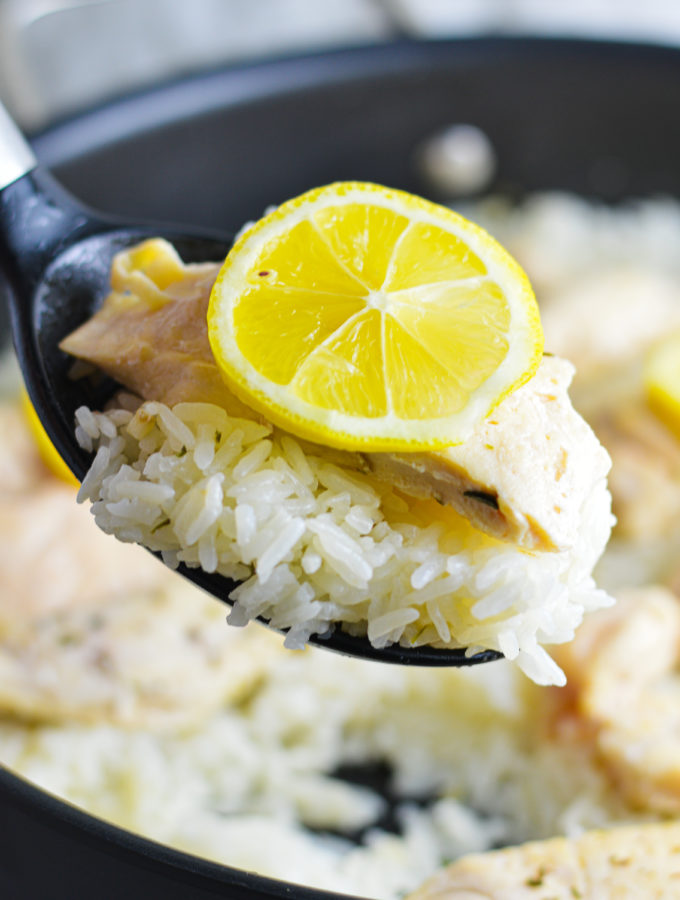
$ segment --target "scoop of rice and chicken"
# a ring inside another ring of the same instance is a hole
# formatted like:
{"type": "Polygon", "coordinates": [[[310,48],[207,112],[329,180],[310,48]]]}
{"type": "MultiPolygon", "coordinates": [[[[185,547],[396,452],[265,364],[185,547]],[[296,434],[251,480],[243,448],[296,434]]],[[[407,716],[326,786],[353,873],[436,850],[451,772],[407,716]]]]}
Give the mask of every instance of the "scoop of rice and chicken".
{"type": "Polygon", "coordinates": [[[302,442],[270,426],[227,390],[211,352],[205,315],[218,266],[184,265],[167,243],[157,240],[118,255],[113,264],[112,291],[99,313],[61,343],[64,350],[104,371],[147,403],[103,414],[79,411],[79,440],[98,453],[79,495],[92,500],[96,520],[104,530],[162,552],[167,562],[194,565],[245,581],[231,596],[237,602],[229,621],[239,625],[259,615],[288,630],[287,646],[302,646],[312,633],[323,633],[337,621],[356,633],[366,633],[375,647],[394,642],[498,649],[540,683],[560,683],[564,678],[540,644],[570,640],[584,612],[611,602],[594,584],[590,573],[607,542],[611,528],[608,455],[568,398],[574,368],[564,360],[546,355],[534,377],[509,395],[463,444],[428,453],[365,453],[341,451],[302,442]]]}
{"type": "MultiPolygon", "coordinates": [[[[568,688],[543,691],[523,683],[500,662],[477,672],[398,671],[317,653],[282,654],[277,637],[261,629],[213,629],[220,607],[181,584],[141,552],[91,530],[92,540],[116,552],[133,554],[111,566],[116,577],[139,566],[140,580],[131,597],[128,585],[96,591],[74,580],[70,591],[44,593],[41,603],[19,607],[12,599],[23,591],[16,581],[3,592],[2,667],[10,688],[0,699],[7,714],[0,728],[3,760],[39,783],[123,825],[191,851],[284,878],[370,896],[392,897],[414,888],[445,859],[563,832],[571,837],[464,859],[423,886],[417,897],[514,896],[610,897],[615,883],[623,896],[674,897],[676,826],[652,826],[645,822],[678,813],[675,714],[678,600],[661,587],[619,592],[623,577],[641,585],[652,579],[674,584],[672,540],[680,533],[680,511],[665,499],[676,483],[672,452],[678,442],[656,422],[664,437],[657,443],[640,427],[625,490],[614,489],[614,507],[627,525],[615,532],[613,558],[628,560],[624,571],[608,569],[609,553],[600,568],[622,603],[587,618],[576,639],[556,657],[569,678],[568,688]],[[366,759],[387,759],[399,794],[400,835],[385,833],[378,824],[381,798],[334,778],[334,769],[366,759]],[[158,610],[167,624],[161,643],[173,647],[191,683],[178,696],[175,664],[149,663],[158,642],[158,610]],[[649,505],[664,509],[664,553],[649,554],[641,523],[650,520],[649,505]],[[368,826],[360,846],[324,837],[324,829],[350,832],[368,826]],[[662,464],[672,476],[663,485],[645,475],[662,464]],[[643,649],[642,666],[630,666],[631,652],[643,649]],[[94,691],[71,691],[79,675],[94,691]],[[160,581],[143,584],[146,562],[160,581]],[[242,668],[239,650],[249,640],[247,668],[242,668]],[[88,776],[70,760],[88,758],[88,776]],[[638,824],[619,831],[609,826],[625,822],[638,824]],[[583,829],[608,828],[578,839],[583,829]]],[[[11,452],[2,457],[10,473],[2,493],[6,522],[31,492],[39,509],[41,491],[63,497],[52,502],[56,524],[69,508],[84,521],[88,513],[73,504],[73,490],[46,477],[24,443],[22,462],[11,452]],[[15,478],[26,464],[32,474],[15,478]]],[[[623,412],[631,395],[622,390],[593,411],[601,417],[623,412]]],[[[616,469],[631,440],[601,432],[616,469]]],[[[45,515],[43,579],[49,581],[51,544],[59,545],[45,515]]],[[[586,249],[594,243],[589,209],[581,208],[586,249]]],[[[671,303],[656,324],[661,334],[676,308],[671,303]]],[[[541,209],[524,216],[525,232],[541,209]]],[[[626,352],[637,353],[641,342],[633,341],[626,352]]],[[[15,418],[10,434],[24,433],[15,418]]],[[[27,582],[22,595],[36,597],[27,582]]],[[[603,383],[600,371],[590,384],[603,383]]]]}

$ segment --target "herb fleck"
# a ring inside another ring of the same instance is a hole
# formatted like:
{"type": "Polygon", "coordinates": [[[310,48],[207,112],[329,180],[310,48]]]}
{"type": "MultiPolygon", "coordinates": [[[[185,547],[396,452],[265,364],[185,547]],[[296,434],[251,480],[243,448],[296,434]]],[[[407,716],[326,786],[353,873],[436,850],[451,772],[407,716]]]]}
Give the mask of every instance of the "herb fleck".
{"type": "Polygon", "coordinates": [[[545,875],[547,871],[542,867],[540,867],[536,875],[532,878],[527,879],[525,883],[528,887],[539,887],[543,885],[545,875]]]}
{"type": "Polygon", "coordinates": [[[79,643],[79,639],[77,635],[71,632],[66,632],[61,635],[58,642],[62,646],[70,646],[79,643]]]}
{"type": "Polygon", "coordinates": [[[186,446],[182,446],[181,450],[177,453],[178,458],[180,458],[187,454],[187,448],[186,446]]]}
{"type": "Polygon", "coordinates": [[[218,443],[221,441],[222,437],[222,432],[218,429],[216,429],[215,434],[215,442],[218,443]]]}

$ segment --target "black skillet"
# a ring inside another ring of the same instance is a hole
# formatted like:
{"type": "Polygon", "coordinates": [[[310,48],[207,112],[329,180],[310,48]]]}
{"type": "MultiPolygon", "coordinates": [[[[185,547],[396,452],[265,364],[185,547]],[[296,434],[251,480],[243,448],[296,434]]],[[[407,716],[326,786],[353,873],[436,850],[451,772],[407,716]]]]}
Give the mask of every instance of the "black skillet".
{"type": "MultiPolygon", "coordinates": [[[[456,121],[476,124],[491,138],[500,163],[493,189],[516,195],[530,190],[559,188],[615,202],[625,197],[661,193],[680,196],[680,49],[568,40],[485,39],[428,43],[402,43],[216,71],[121,100],[53,127],[32,142],[38,157],[73,194],[95,208],[130,219],[182,222],[204,229],[232,232],[246,220],[259,216],[267,204],[279,202],[311,186],[339,179],[371,180],[422,193],[429,191],[414,162],[420,140],[456,121]]],[[[64,900],[83,897],[165,899],[223,897],[235,900],[293,897],[303,900],[332,900],[340,895],[310,890],[195,859],[116,829],[70,807],[0,769],[0,895],[17,900],[64,900]]]]}

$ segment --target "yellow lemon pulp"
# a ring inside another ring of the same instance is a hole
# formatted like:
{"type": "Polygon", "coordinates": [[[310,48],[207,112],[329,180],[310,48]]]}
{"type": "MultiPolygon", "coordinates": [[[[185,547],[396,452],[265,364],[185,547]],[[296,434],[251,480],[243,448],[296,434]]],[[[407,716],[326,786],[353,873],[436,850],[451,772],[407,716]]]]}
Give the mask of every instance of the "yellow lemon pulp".
{"type": "Polygon", "coordinates": [[[644,368],[644,381],[650,405],[661,419],[680,436],[680,331],[676,331],[653,347],[647,357],[644,368]]]}
{"type": "Polygon", "coordinates": [[[79,483],[69,468],[63,460],[49,438],[35,410],[25,389],[21,390],[21,405],[24,416],[41,458],[50,471],[65,482],[78,486],[79,483]]]}
{"type": "Polygon", "coordinates": [[[213,288],[208,315],[209,336],[213,353],[227,385],[247,404],[292,433],[334,447],[377,451],[433,449],[462,442],[502,399],[536,372],[544,341],[535,299],[528,279],[516,263],[486,232],[448,209],[406,193],[369,183],[336,183],[309,192],[282,205],[246,231],[230,251],[213,288]]]}

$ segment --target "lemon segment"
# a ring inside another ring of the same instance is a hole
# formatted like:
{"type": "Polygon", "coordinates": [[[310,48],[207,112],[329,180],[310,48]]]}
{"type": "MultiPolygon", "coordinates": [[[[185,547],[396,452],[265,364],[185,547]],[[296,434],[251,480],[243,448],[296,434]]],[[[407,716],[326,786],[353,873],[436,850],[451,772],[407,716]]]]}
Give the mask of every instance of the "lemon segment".
{"type": "Polygon", "coordinates": [[[396,318],[385,317],[385,364],[386,376],[391,386],[391,406],[395,414],[405,420],[431,416],[452,415],[464,407],[468,394],[461,388],[456,379],[452,379],[450,373],[423,344],[413,337],[396,318]]]}
{"type": "Polygon", "coordinates": [[[652,348],[646,359],[643,376],[648,399],[651,407],[656,413],[674,432],[680,436],[680,331],[676,331],[652,348]]]}
{"type": "Polygon", "coordinates": [[[508,307],[498,286],[492,283],[485,283],[475,287],[466,287],[430,289],[430,294],[421,293],[408,299],[400,297],[391,314],[400,325],[455,378],[460,388],[469,393],[475,390],[488,378],[507,355],[509,348],[507,336],[510,320],[508,307]],[[456,336],[455,342],[451,340],[452,329],[456,336]]]}
{"type": "Polygon", "coordinates": [[[361,298],[327,293],[321,305],[317,294],[307,292],[299,288],[271,287],[264,284],[247,290],[242,301],[234,308],[234,327],[239,336],[241,352],[261,374],[276,384],[286,385],[294,378],[297,371],[314,351],[356,314],[364,311],[365,305],[361,298]]]}
{"type": "Polygon", "coordinates": [[[539,364],[544,344],[537,306],[527,277],[510,256],[482,229],[447,209],[406,193],[372,184],[350,182],[327,185],[287,202],[245,232],[230,251],[213,287],[208,314],[209,336],[213,354],[227,385],[243,401],[289,432],[332,447],[377,451],[434,449],[462,442],[504,397],[531,377],[539,364]]]}
{"type": "Polygon", "coordinates": [[[350,409],[358,416],[371,418],[384,417],[388,409],[383,371],[382,348],[382,317],[377,310],[365,309],[360,313],[351,318],[334,334],[311,354],[301,366],[290,384],[290,389],[305,402],[320,409],[331,411],[337,409],[345,411],[350,409]]]}
{"type": "Polygon", "coordinates": [[[472,251],[467,243],[456,235],[440,227],[425,223],[412,223],[407,233],[403,236],[384,286],[385,291],[391,292],[444,282],[455,283],[459,281],[488,274],[486,268],[482,262],[472,251]],[[423,253],[423,247],[427,247],[427,252],[423,253]]]}
{"type": "Polygon", "coordinates": [[[264,283],[272,287],[297,287],[309,292],[325,292],[335,295],[340,294],[359,297],[365,296],[366,286],[343,267],[323,237],[310,221],[302,221],[295,224],[287,231],[266,244],[254,261],[253,271],[248,273],[251,283],[264,283]]]}
{"type": "Polygon", "coordinates": [[[332,206],[320,209],[314,213],[312,220],[327,242],[336,259],[369,290],[378,291],[385,285],[390,263],[395,256],[395,245],[409,225],[409,218],[379,206],[357,203],[338,207],[332,206]]]}
{"type": "Polygon", "coordinates": [[[79,487],[79,483],[52,443],[37,414],[25,389],[21,390],[21,406],[25,419],[42,460],[52,473],[64,481],[79,487]]]}

